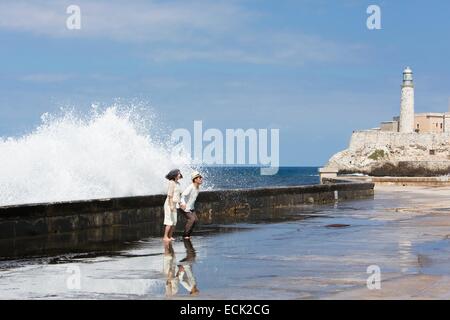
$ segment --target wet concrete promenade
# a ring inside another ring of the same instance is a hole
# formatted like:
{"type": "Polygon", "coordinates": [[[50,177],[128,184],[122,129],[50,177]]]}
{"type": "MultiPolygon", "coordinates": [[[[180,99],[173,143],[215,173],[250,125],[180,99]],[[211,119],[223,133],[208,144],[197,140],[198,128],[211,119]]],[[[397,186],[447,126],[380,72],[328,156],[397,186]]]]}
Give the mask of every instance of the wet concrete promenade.
{"type": "Polygon", "coordinates": [[[0,261],[0,299],[7,299],[342,299],[413,299],[417,298],[450,299],[450,188],[381,187],[377,189],[374,199],[348,201],[327,205],[306,205],[275,220],[267,219],[235,224],[199,226],[190,244],[178,238],[171,248],[164,246],[160,238],[149,236],[136,241],[128,241],[104,250],[49,256],[0,261]],[[381,290],[369,290],[366,285],[369,265],[378,265],[381,271],[381,290]],[[189,294],[194,283],[200,291],[195,295],[189,294]]]}

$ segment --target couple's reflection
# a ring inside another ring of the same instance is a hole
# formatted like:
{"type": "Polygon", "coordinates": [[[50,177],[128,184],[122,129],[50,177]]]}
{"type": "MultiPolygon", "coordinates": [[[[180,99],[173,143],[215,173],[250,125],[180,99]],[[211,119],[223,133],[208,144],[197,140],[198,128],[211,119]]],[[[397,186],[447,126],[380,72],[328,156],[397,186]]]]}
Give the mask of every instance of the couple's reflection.
{"type": "Polygon", "coordinates": [[[195,261],[196,255],[195,249],[194,249],[190,240],[184,239],[184,244],[186,251],[186,257],[181,260],[177,263],[174,250],[171,242],[164,242],[164,273],[166,277],[166,296],[172,296],[177,295],[180,283],[191,295],[198,295],[199,291],[197,287],[196,280],[193,273],[192,268],[195,261]]]}

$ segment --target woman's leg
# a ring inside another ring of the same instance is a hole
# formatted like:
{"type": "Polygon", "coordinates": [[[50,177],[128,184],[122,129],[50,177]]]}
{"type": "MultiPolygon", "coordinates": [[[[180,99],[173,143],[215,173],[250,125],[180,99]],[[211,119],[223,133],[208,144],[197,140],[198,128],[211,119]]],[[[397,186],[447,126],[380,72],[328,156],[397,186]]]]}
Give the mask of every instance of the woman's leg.
{"type": "Polygon", "coordinates": [[[170,241],[170,238],[169,233],[172,226],[168,225],[165,225],[165,231],[163,239],[165,241],[170,241]]]}
{"type": "Polygon", "coordinates": [[[176,211],[172,212],[172,216],[171,214],[173,224],[172,225],[169,234],[169,238],[172,240],[176,240],[173,238],[173,234],[175,230],[177,222],[178,210],[174,210],[176,211]]]}

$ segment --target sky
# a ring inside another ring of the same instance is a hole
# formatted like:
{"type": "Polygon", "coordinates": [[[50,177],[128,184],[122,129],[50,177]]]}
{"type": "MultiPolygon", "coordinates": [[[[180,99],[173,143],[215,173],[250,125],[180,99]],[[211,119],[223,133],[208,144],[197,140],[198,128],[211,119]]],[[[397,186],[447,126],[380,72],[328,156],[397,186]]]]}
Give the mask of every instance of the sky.
{"type": "Polygon", "coordinates": [[[194,120],[202,120],[204,128],[232,129],[237,128],[275,128],[280,130],[280,163],[284,166],[322,166],[335,153],[347,147],[352,131],[376,127],[399,113],[402,70],[409,65],[414,71],[416,112],[443,112],[448,110],[450,91],[450,43],[448,39],[450,2],[442,0],[417,1],[413,0],[294,0],[267,1],[261,0],[179,0],[157,1],[45,0],[23,1],[0,0],[0,137],[17,137],[30,132],[39,124],[42,113],[57,111],[64,104],[70,105],[83,112],[94,102],[107,104],[120,99],[146,101],[167,129],[186,128],[192,131],[194,120]],[[81,30],[70,30],[66,27],[67,7],[74,4],[81,8],[81,30]],[[368,5],[378,5],[381,10],[381,29],[369,30],[366,26],[368,5]]]}

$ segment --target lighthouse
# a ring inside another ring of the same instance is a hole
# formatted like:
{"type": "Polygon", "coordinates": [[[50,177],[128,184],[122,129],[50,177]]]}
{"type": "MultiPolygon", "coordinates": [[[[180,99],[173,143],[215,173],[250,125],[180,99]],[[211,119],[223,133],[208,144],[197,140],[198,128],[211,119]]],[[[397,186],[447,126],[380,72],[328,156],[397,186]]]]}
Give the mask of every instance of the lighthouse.
{"type": "Polygon", "coordinates": [[[413,72],[408,66],[403,72],[403,82],[401,88],[401,98],[400,115],[399,132],[403,133],[407,133],[414,132],[414,95],[413,72]]]}

